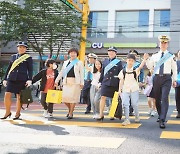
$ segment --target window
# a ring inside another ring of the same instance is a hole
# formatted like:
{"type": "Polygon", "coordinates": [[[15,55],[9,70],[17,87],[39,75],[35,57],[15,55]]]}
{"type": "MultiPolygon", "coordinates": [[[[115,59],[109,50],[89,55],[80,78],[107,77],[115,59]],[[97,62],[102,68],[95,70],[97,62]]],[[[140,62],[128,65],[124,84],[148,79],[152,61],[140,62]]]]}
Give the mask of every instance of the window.
{"type": "Polygon", "coordinates": [[[164,11],[160,11],[160,27],[170,27],[170,11],[168,10],[162,10],[164,11]]]}
{"type": "Polygon", "coordinates": [[[139,15],[138,24],[139,27],[144,27],[142,26],[147,27],[148,27],[149,21],[149,11],[139,11],[139,15]]]}
{"type": "Polygon", "coordinates": [[[88,32],[88,37],[91,38],[89,37],[94,38],[103,38],[107,37],[107,33],[108,19],[108,12],[90,12],[89,16],[89,20],[88,25],[89,23],[88,32]]]}
{"type": "Polygon", "coordinates": [[[145,10],[141,10],[143,11],[132,11],[120,12],[116,12],[116,37],[128,37],[132,38],[143,37],[148,37],[149,19],[149,11],[145,10]]]}
{"type": "Polygon", "coordinates": [[[170,10],[156,10],[154,14],[154,36],[157,37],[157,36],[163,34],[161,33],[166,34],[168,35],[170,33],[168,32],[170,29],[170,10]]]}

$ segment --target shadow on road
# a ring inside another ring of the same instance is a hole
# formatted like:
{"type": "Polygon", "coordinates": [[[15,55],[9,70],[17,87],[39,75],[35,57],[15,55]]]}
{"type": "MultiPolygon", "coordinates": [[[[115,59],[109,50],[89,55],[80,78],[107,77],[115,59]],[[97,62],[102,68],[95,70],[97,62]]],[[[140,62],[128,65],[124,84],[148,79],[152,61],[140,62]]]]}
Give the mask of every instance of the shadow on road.
{"type": "MultiPolygon", "coordinates": [[[[54,148],[40,147],[41,148],[31,149],[27,149],[25,153],[26,154],[50,154],[61,153],[72,154],[76,154],[79,152],[75,151],[70,151],[63,149],[58,148],[54,148]]],[[[18,154],[16,153],[7,153],[10,154],[18,154]]]]}
{"type": "Polygon", "coordinates": [[[26,128],[33,129],[39,131],[46,132],[44,131],[52,132],[57,135],[67,135],[70,133],[66,131],[65,130],[63,127],[51,125],[34,125],[20,124],[14,124],[17,126],[26,128]]]}

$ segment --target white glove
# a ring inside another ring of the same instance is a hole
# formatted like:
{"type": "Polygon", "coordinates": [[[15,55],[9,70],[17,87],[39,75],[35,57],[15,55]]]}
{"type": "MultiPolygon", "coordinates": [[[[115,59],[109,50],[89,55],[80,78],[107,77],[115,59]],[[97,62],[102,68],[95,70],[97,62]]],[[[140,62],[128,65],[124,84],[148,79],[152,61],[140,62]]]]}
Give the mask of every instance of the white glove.
{"type": "Polygon", "coordinates": [[[26,87],[28,87],[32,85],[32,81],[31,80],[27,80],[29,81],[26,81],[26,87]]]}
{"type": "Polygon", "coordinates": [[[3,86],[6,87],[7,87],[7,80],[3,80],[3,86]]]}

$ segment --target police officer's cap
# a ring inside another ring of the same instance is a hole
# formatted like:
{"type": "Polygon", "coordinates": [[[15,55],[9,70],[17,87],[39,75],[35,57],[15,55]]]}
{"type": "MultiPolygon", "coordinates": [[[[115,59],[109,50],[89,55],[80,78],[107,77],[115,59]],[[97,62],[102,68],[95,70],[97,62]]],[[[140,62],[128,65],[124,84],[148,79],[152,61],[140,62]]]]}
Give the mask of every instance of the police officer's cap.
{"type": "Polygon", "coordinates": [[[166,35],[160,35],[158,38],[159,41],[162,42],[169,42],[170,41],[170,37],[166,35]]]}
{"type": "Polygon", "coordinates": [[[117,53],[117,48],[112,46],[110,46],[108,50],[109,51],[113,51],[117,53]]]}
{"type": "Polygon", "coordinates": [[[28,48],[28,47],[27,43],[23,42],[18,42],[17,47],[19,46],[23,46],[27,48],[28,48]]]}
{"type": "Polygon", "coordinates": [[[134,54],[138,55],[139,54],[137,50],[132,49],[132,50],[129,51],[130,54],[134,54]]]}
{"type": "Polygon", "coordinates": [[[90,58],[92,58],[97,59],[97,55],[93,53],[89,53],[87,57],[90,58]]]}

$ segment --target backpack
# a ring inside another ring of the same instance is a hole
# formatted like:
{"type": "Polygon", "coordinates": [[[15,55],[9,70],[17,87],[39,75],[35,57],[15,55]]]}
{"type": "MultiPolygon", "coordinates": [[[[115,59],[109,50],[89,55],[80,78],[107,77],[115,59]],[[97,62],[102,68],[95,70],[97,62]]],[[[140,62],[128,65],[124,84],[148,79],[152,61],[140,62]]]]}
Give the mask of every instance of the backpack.
{"type": "Polygon", "coordinates": [[[136,79],[137,81],[137,77],[135,69],[133,69],[133,72],[126,72],[126,69],[123,69],[123,73],[124,79],[125,81],[125,77],[126,73],[129,74],[134,74],[135,81],[136,79]]]}

